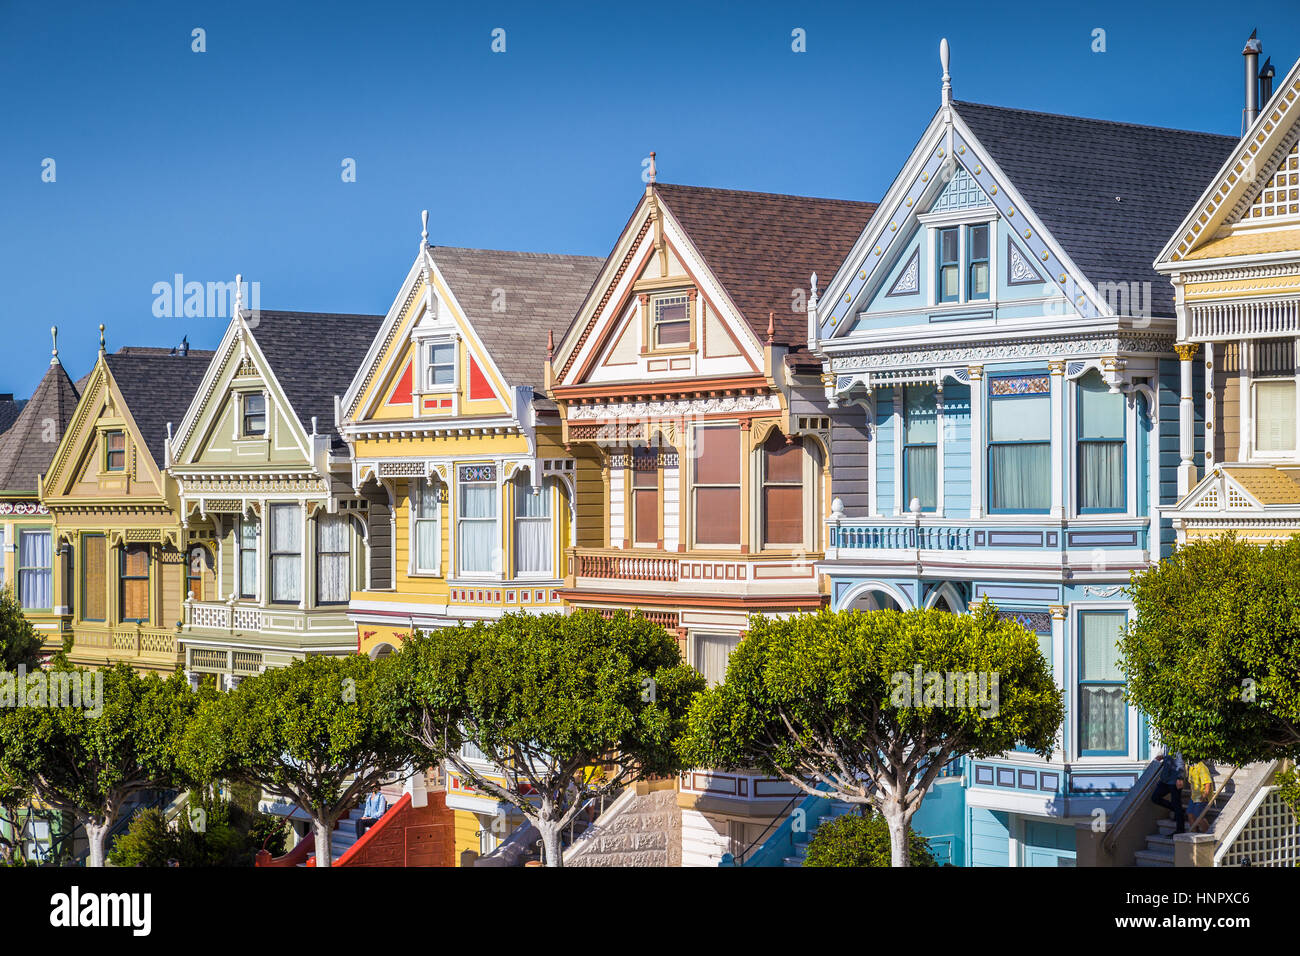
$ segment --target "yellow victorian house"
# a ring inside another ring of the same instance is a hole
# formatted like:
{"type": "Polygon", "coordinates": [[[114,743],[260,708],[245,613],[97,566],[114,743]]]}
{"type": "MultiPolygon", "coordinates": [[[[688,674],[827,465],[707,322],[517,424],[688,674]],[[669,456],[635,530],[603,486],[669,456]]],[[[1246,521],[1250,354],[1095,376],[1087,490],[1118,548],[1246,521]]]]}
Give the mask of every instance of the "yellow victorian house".
{"type": "Polygon", "coordinates": [[[1256,72],[1259,45],[1247,44],[1246,132],[1154,265],[1171,279],[1175,291],[1181,368],[1179,503],[1164,513],[1171,519],[1181,543],[1230,531],[1264,544],[1300,533],[1300,387],[1300,61],[1273,91],[1271,66],[1256,72]]]}
{"type": "MultiPolygon", "coordinates": [[[[367,501],[366,569],[349,605],[359,652],[378,657],[390,653],[411,633],[477,620],[491,620],[508,611],[560,613],[566,550],[572,541],[577,463],[561,444],[558,411],[541,392],[549,340],[568,325],[602,264],[596,258],[429,246],[426,233],[414,262],[339,409],[340,431],[351,452],[353,485],[367,501]]],[[[457,812],[457,858],[462,861],[492,850],[508,831],[502,806],[470,790],[452,773],[447,782],[447,805],[457,812]]]]}
{"type": "Polygon", "coordinates": [[[198,350],[125,347],[112,354],[105,352],[101,325],[100,353],[94,368],[82,383],[81,396],[69,425],[40,484],[40,499],[53,518],[55,560],[51,603],[68,611],[73,637],[70,658],[76,665],[98,667],[124,661],[142,670],[170,673],[180,664],[177,638],[186,588],[185,531],[181,525],[176,484],[165,472],[170,430],[181,420],[212,353],[198,350]]]}

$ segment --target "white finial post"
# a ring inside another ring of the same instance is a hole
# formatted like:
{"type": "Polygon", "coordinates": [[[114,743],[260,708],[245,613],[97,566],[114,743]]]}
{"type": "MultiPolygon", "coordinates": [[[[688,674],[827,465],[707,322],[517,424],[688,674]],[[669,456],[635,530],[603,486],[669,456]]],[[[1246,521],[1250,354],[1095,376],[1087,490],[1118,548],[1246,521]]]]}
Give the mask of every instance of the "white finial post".
{"type": "Polygon", "coordinates": [[[950,104],[952,98],[950,68],[950,49],[948,41],[946,37],[941,39],[939,51],[942,70],[942,102],[945,107],[950,104]]]}
{"type": "Polygon", "coordinates": [[[57,334],[58,331],[57,326],[51,326],[51,333],[53,346],[52,351],[51,365],[58,364],[57,334]]]}
{"type": "Polygon", "coordinates": [[[813,272],[810,278],[810,304],[815,307],[818,301],[818,279],[817,274],[813,272]]]}
{"type": "Polygon", "coordinates": [[[650,161],[648,172],[648,183],[653,184],[657,182],[656,151],[651,151],[649,155],[650,161]]]}
{"type": "Polygon", "coordinates": [[[427,245],[428,241],[428,222],[429,214],[427,208],[421,212],[422,224],[422,244],[427,245]]]}
{"type": "Polygon", "coordinates": [[[242,289],[242,274],[237,274],[235,278],[236,288],[236,292],[233,317],[238,316],[242,311],[243,296],[242,289]]]}

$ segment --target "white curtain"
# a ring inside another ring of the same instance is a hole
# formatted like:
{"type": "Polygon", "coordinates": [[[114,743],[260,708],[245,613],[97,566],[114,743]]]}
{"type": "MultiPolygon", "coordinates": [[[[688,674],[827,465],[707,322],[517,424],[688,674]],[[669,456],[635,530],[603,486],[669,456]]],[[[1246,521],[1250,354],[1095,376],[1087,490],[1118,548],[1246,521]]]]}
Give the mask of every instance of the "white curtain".
{"type": "Polygon", "coordinates": [[[526,479],[516,483],[515,492],[516,511],[515,532],[516,572],[522,574],[552,573],[551,504],[551,487],[542,487],[535,494],[526,479]]]}
{"type": "Polygon", "coordinates": [[[34,609],[48,609],[52,607],[51,581],[52,573],[51,535],[49,531],[21,531],[19,557],[19,598],[23,607],[34,609]]]}
{"type": "Polygon", "coordinates": [[[278,602],[298,602],[301,598],[302,526],[301,509],[296,505],[272,505],[271,510],[270,537],[271,559],[271,600],[278,602]]]}
{"type": "Polygon", "coordinates": [[[912,498],[919,498],[922,509],[932,509],[937,507],[937,445],[910,447],[905,449],[905,469],[907,484],[905,508],[910,508],[912,498]]]}
{"type": "Polygon", "coordinates": [[[414,526],[416,571],[436,571],[439,566],[438,502],[435,485],[431,479],[419,479],[415,484],[413,491],[413,505],[415,512],[414,526]]]}
{"type": "Polygon", "coordinates": [[[993,509],[1017,511],[1046,510],[1050,508],[1051,490],[1050,450],[1049,444],[1017,443],[990,446],[990,502],[993,509]]]}
{"type": "Polygon", "coordinates": [[[694,639],[695,647],[695,667],[711,686],[724,681],[728,659],[731,653],[739,643],[739,637],[727,635],[696,635],[694,639]]]}
{"type": "Polygon", "coordinates": [[[1123,613],[1089,613],[1080,616],[1082,655],[1080,699],[1080,726],[1081,748],[1085,751],[1121,751],[1126,749],[1127,717],[1123,686],[1113,683],[1091,684],[1096,681],[1118,682],[1124,679],[1119,663],[1118,641],[1127,618],[1123,613]]]}
{"type": "Polygon", "coordinates": [[[1296,385],[1294,381],[1263,381],[1255,383],[1256,403],[1256,448],[1262,452],[1290,451],[1296,448],[1296,385]]]}
{"type": "Polygon", "coordinates": [[[341,514],[319,516],[317,523],[317,603],[345,603],[350,599],[349,550],[348,517],[341,514]]]}
{"type": "Polygon", "coordinates": [[[1123,467],[1125,448],[1124,442],[1102,442],[1093,441],[1079,443],[1080,476],[1080,508],[1088,509],[1122,510],[1125,502],[1124,472],[1123,467]]]}
{"type": "Polygon", "coordinates": [[[258,576],[257,561],[257,541],[258,523],[255,519],[240,518],[240,595],[251,598],[256,596],[258,576]]]}
{"type": "Polygon", "coordinates": [[[460,517],[458,534],[459,568],[461,572],[491,572],[498,569],[500,557],[496,517],[497,490],[495,484],[466,484],[460,486],[460,517]]]}

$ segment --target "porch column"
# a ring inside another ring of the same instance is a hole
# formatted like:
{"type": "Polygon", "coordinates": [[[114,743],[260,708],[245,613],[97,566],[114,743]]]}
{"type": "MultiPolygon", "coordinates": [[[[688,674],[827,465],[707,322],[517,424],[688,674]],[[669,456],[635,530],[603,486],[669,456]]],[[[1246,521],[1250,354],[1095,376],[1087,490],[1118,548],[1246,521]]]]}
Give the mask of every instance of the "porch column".
{"type": "Polygon", "coordinates": [[[1186,495],[1195,480],[1194,436],[1193,362],[1199,346],[1193,342],[1174,345],[1180,361],[1179,450],[1180,462],[1177,475],[1177,492],[1179,497],[1186,495]]]}
{"type": "MultiPolygon", "coordinates": [[[[1065,605],[1053,605],[1049,607],[1051,617],[1052,645],[1051,643],[1052,658],[1051,663],[1054,680],[1059,688],[1065,688],[1065,662],[1071,658],[1067,642],[1066,626],[1068,609],[1065,605]]],[[[1067,717],[1058,733],[1055,747],[1059,751],[1064,751],[1064,727],[1068,725],[1072,709],[1067,705],[1067,717]]]]}
{"type": "Polygon", "coordinates": [[[1049,361],[1050,405],[1051,424],[1050,437],[1051,477],[1051,516],[1056,519],[1064,518],[1065,475],[1070,470],[1063,458],[1063,437],[1066,424],[1063,409],[1064,404],[1063,397],[1065,381],[1065,361],[1049,361]]]}
{"type": "Polygon", "coordinates": [[[970,433],[970,480],[971,494],[970,517],[974,519],[982,518],[984,514],[984,481],[985,446],[984,436],[985,404],[983,378],[983,366],[969,366],[971,420],[970,433]]]}
{"type": "Polygon", "coordinates": [[[305,610],[308,606],[309,567],[309,545],[311,526],[311,520],[307,501],[301,500],[300,505],[302,535],[300,541],[300,595],[299,608],[305,610]]]}

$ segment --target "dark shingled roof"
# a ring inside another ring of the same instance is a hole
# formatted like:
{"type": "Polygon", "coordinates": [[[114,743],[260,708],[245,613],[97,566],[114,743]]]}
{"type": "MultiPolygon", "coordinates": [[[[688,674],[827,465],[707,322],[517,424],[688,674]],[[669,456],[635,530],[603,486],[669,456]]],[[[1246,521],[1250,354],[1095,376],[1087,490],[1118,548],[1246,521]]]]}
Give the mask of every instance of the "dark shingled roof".
{"type": "Polygon", "coordinates": [[[794,289],[808,293],[811,273],[816,272],[823,287],[833,277],[876,209],[875,203],[665,184],[656,184],[655,191],[682,227],[762,342],[766,340],[769,312],[774,314],[774,342],[797,347],[807,345],[807,313],[792,311],[794,289]]]}
{"type": "Polygon", "coordinates": [[[30,400],[25,403],[12,403],[20,406],[21,412],[0,438],[0,490],[11,492],[37,492],[38,479],[48,468],[64,432],[72,418],[79,394],[61,363],[55,360],[50,365],[30,400]]]}
{"type": "Polygon", "coordinates": [[[1168,280],[1155,272],[1151,264],[1240,140],[1235,137],[957,102],[956,111],[1069,256],[1092,282],[1151,283],[1153,315],[1174,315],[1172,290],[1168,280]]]}
{"type": "Polygon", "coordinates": [[[0,435],[14,424],[27,400],[15,400],[12,394],[0,396],[0,435]]]}
{"type": "Polygon", "coordinates": [[[109,369],[157,467],[164,468],[164,444],[167,437],[167,423],[178,428],[215,352],[190,348],[184,355],[175,349],[126,346],[105,357],[109,369]]]}
{"type": "Polygon", "coordinates": [[[511,386],[531,386],[541,398],[549,332],[554,332],[557,343],[570,325],[605,261],[597,257],[460,248],[438,246],[431,249],[434,261],[465,312],[467,318],[511,386]],[[494,311],[493,305],[500,299],[505,311],[494,311]]]}
{"type": "Polygon", "coordinates": [[[383,315],[315,313],[261,310],[255,324],[250,320],[254,340],[264,355],[305,430],[310,434],[312,417],[316,417],[318,433],[332,436],[332,447],[343,444],[334,427],[334,399],[347,391],[384,319],[383,315]]]}

